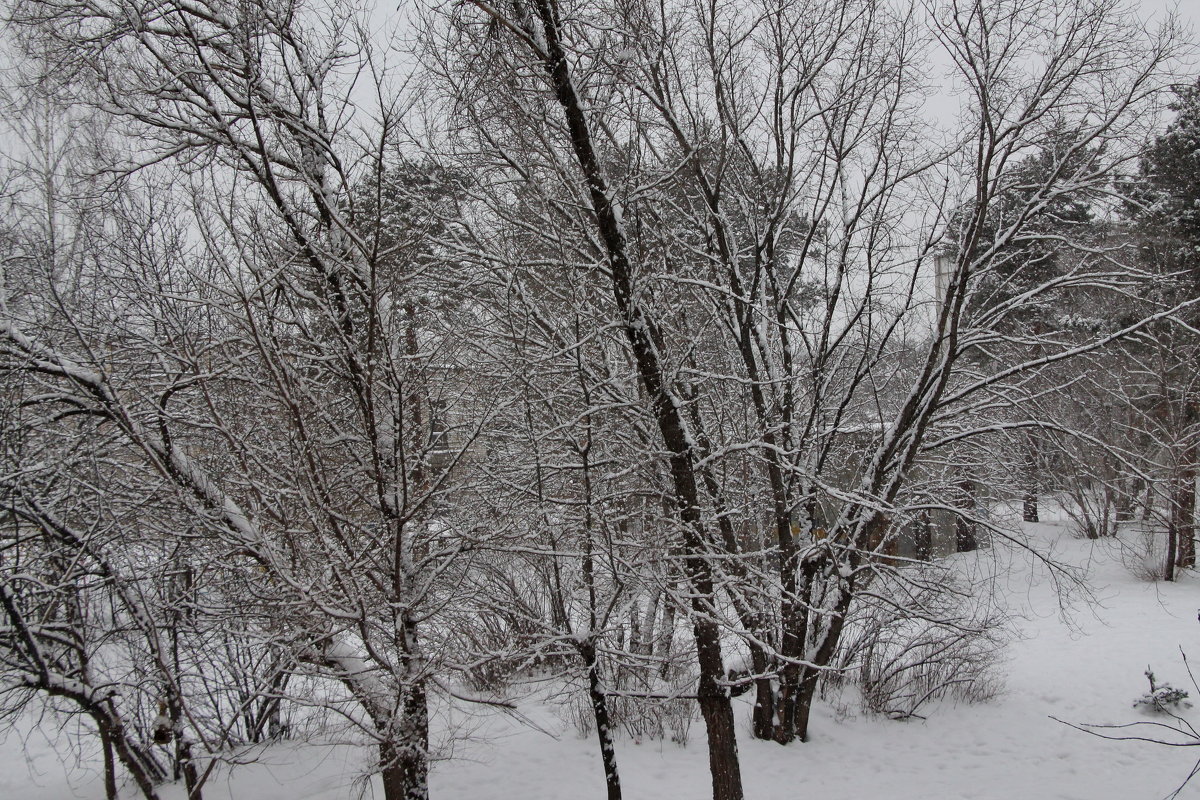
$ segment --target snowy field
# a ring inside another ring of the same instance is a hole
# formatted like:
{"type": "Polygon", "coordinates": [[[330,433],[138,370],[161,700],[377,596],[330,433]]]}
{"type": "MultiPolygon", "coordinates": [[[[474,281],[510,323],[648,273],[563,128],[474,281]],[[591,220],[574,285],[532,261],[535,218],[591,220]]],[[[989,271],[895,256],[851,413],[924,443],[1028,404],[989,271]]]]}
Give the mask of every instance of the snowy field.
{"type": "MultiPolygon", "coordinates": [[[[1168,748],[1145,743],[1106,741],[1071,728],[1050,717],[1078,723],[1122,723],[1150,719],[1131,706],[1148,688],[1143,673],[1150,664],[1161,680],[1191,688],[1180,647],[1200,661],[1200,580],[1185,573],[1177,584],[1146,582],[1134,576],[1113,543],[1073,539],[1059,522],[1029,526],[1032,536],[1061,560],[1086,570],[1096,603],[1078,595],[1064,619],[1049,575],[1026,556],[1000,548],[962,556],[964,568],[995,573],[998,594],[1015,614],[1019,638],[1010,645],[1004,692],[988,704],[927,707],[928,719],[898,722],[862,714],[851,695],[818,704],[811,743],[784,747],[749,738],[749,706],[742,705],[743,735],[739,745],[747,799],[819,798],[904,800],[1050,798],[1089,800],[1163,798],[1177,787],[1200,755],[1200,748],[1168,748]]],[[[521,705],[521,720],[506,716],[441,718],[467,736],[433,770],[430,789],[434,800],[587,800],[606,796],[594,740],[580,738],[562,716],[531,701],[521,705]]],[[[213,777],[204,789],[207,800],[331,800],[372,795],[372,787],[357,779],[369,753],[344,746],[290,744],[257,751],[251,763],[213,777]]],[[[104,795],[98,761],[61,757],[55,750],[56,734],[48,720],[39,732],[27,717],[1,742],[0,797],[6,800],[101,800],[104,795]]],[[[702,724],[694,722],[689,745],[620,740],[618,756],[626,798],[707,798],[709,787],[702,724]]],[[[1179,796],[1200,797],[1200,778],[1179,796]]],[[[183,790],[167,786],[163,798],[183,798],[183,790]]],[[[1200,708],[1185,713],[1200,722],[1200,708]]],[[[130,785],[122,797],[137,796],[130,785]]]]}

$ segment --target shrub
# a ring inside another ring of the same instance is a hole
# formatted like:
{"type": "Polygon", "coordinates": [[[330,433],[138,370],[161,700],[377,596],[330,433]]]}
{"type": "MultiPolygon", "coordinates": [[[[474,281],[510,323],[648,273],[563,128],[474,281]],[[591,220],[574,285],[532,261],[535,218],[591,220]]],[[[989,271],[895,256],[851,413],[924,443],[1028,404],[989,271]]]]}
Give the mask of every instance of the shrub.
{"type": "Polygon", "coordinates": [[[1005,623],[999,614],[980,605],[947,570],[933,565],[905,567],[878,583],[851,614],[838,661],[843,677],[832,682],[848,681],[859,688],[864,709],[898,719],[919,716],[918,710],[930,701],[945,697],[964,702],[983,702],[997,695],[1002,685],[999,668],[1003,647],[1007,639],[1005,623]],[[903,596],[903,603],[891,600],[903,596]]]}
{"type": "Polygon", "coordinates": [[[1187,691],[1173,687],[1168,682],[1158,683],[1149,665],[1144,673],[1150,683],[1150,690],[1134,701],[1133,706],[1139,708],[1161,714],[1174,713],[1184,708],[1190,708],[1192,704],[1186,699],[1190,696],[1187,691]]]}

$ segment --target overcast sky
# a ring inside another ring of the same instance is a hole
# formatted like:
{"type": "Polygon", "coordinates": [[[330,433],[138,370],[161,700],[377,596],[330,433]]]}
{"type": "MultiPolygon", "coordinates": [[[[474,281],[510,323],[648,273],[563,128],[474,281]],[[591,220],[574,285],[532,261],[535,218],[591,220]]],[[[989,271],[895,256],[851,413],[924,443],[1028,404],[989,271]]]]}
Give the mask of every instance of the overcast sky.
{"type": "MultiPolygon", "coordinates": [[[[1152,20],[1167,12],[1174,12],[1189,30],[1190,38],[1194,41],[1200,41],[1200,0],[1141,0],[1140,5],[1147,19],[1152,20]]],[[[1193,71],[1200,71],[1200,61],[1193,62],[1193,71]]]]}
{"type": "MultiPolygon", "coordinates": [[[[395,43],[393,37],[408,24],[406,10],[420,6],[423,0],[374,0],[372,15],[372,39],[381,52],[387,52],[389,43],[395,43]]],[[[1175,12],[1182,23],[1189,29],[1192,41],[1200,41],[1200,0],[1132,0],[1128,5],[1139,10],[1144,22],[1154,23],[1170,12],[1175,12]]],[[[944,120],[954,116],[959,102],[947,96],[938,94],[931,98],[926,108],[933,116],[944,120]]],[[[0,163],[16,156],[23,149],[6,125],[0,124],[0,163]]],[[[0,88],[6,88],[12,85],[13,76],[10,70],[8,56],[4,47],[8,42],[0,40],[0,88]]],[[[1200,74],[1200,57],[1194,56],[1186,63],[1181,65],[1181,71],[1186,74],[1200,74]]],[[[363,101],[369,106],[373,104],[374,96],[369,87],[364,87],[363,101]]],[[[405,59],[393,50],[386,58],[395,65],[405,59]]],[[[350,98],[358,103],[357,88],[350,98]]]]}

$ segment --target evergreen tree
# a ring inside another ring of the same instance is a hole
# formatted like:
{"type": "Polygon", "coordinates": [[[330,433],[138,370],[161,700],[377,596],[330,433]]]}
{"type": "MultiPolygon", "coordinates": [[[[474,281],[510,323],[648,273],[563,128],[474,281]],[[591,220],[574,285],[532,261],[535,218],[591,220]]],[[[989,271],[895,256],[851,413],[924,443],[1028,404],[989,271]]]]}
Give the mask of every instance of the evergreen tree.
{"type": "Polygon", "coordinates": [[[1140,165],[1142,192],[1140,197],[1141,207],[1134,212],[1140,221],[1160,228],[1162,233],[1171,235],[1173,242],[1158,255],[1171,257],[1169,264],[1184,275],[1180,289],[1195,296],[1200,280],[1200,77],[1193,84],[1176,89],[1176,100],[1170,108],[1179,115],[1152,144],[1140,165]]]}

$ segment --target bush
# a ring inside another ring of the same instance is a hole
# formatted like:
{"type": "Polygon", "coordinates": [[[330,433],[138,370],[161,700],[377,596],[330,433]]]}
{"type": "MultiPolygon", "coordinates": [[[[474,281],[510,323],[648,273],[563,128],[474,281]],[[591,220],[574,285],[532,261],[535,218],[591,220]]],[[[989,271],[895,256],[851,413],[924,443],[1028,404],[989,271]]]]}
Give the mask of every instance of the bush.
{"type": "Polygon", "coordinates": [[[1144,694],[1133,703],[1133,707],[1161,714],[1173,714],[1182,709],[1191,707],[1191,703],[1186,699],[1190,696],[1187,691],[1175,688],[1166,682],[1158,683],[1153,672],[1148,665],[1145,675],[1150,683],[1150,691],[1144,694]]]}
{"type": "Polygon", "coordinates": [[[904,567],[875,586],[850,614],[838,661],[842,675],[833,682],[847,681],[858,687],[864,709],[898,719],[919,716],[918,710],[930,701],[946,697],[965,702],[984,702],[999,693],[1002,685],[999,668],[1004,644],[1008,639],[1003,619],[993,610],[983,608],[949,572],[935,565],[904,567]],[[891,599],[903,597],[903,603],[891,599]]]}
{"type": "MultiPolygon", "coordinates": [[[[648,670],[645,665],[620,665],[608,676],[612,691],[606,700],[613,734],[622,733],[635,743],[669,740],[680,746],[688,745],[691,725],[697,715],[697,705],[692,692],[695,679],[686,662],[679,660],[668,663],[665,677],[660,672],[660,664],[648,670]]],[[[590,736],[595,730],[590,698],[585,688],[580,686],[569,694],[566,717],[576,728],[581,737],[590,736]]]]}

